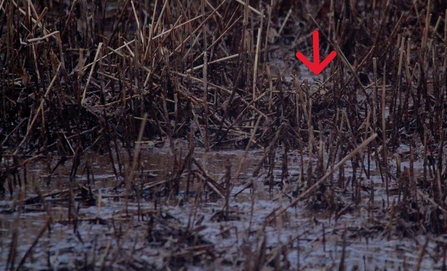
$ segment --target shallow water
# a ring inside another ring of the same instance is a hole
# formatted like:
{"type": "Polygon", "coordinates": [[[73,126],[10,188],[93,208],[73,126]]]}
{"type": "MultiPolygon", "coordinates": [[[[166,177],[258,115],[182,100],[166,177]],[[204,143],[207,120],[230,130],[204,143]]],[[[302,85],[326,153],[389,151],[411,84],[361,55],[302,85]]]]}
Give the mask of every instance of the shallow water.
{"type": "MultiPolygon", "coordinates": [[[[361,192],[361,200],[355,204],[351,200],[352,193],[335,188],[337,198],[350,208],[336,219],[333,212],[311,209],[307,200],[300,201],[297,206],[288,209],[285,215],[267,224],[266,219],[271,212],[279,207],[286,207],[293,199],[292,193],[296,188],[300,172],[297,153],[290,153],[289,164],[289,179],[282,191],[276,184],[272,190],[265,184],[268,167],[262,167],[260,174],[256,179],[252,174],[263,154],[260,150],[249,151],[238,178],[234,175],[244,151],[237,150],[205,152],[196,148],[195,157],[208,176],[219,182],[226,172],[225,164],[231,163],[232,185],[227,222],[222,215],[226,201],[213,194],[197,181],[191,186],[189,197],[184,199],[186,187],[185,171],[178,196],[143,192],[141,199],[132,194],[126,204],[124,187],[119,185],[122,178],[115,178],[108,156],[91,156],[86,159],[91,166],[91,176],[87,177],[86,171],[79,169],[76,184],[87,185],[89,179],[96,200],[88,205],[76,192],[77,224],[73,215],[69,220],[67,200],[56,195],[46,197],[47,211],[41,203],[19,205],[18,194],[0,200],[0,207],[3,212],[0,216],[0,268],[5,269],[14,233],[17,233],[15,266],[37,239],[23,266],[34,270],[89,267],[98,269],[103,266],[114,269],[162,269],[166,265],[176,268],[184,265],[193,270],[244,270],[249,261],[264,258],[281,269],[302,270],[330,270],[339,268],[344,246],[344,264],[349,271],[358,268],[367,270],[414,269],[420,258],[419,248],[428,240],[427,249],[419,264],[422,271],[443,265],[438,243],[443,242],[443,237],[420,235],[403,237],[387,233],[389,207],[386,203],[385,186],[379,176],[371,176],[370,180],[363,182],[365,186],[374,184],[375,195],[374,203],[370,203],[370,192],[361,192]],[[50,216],[50,230],[44,225],[50,216]],[[41,230],[43,235],[36,239],[41,230]]],[[[135,173],[135,183],[143,185],[165,180],[172,175],[173,159],[169,148],[143,148],[140,158],[141,170],[135,173]]],[[[71,163],[59,167],[49,182],[45,167],[40,162],[27,169],[32,179],[36,180],[44,193],[67,190],[71,163]]],[[[281,181],[280,162],[274,169],[275,181],[281,181]]],[[[345,168],[345,175],[349,177],[352,173],[348,162],[345,168]]],[[[35,196],[29,187],[25,199],[35,196]]],[[[398,198],[392,194],[388,199],[392,202],[398,198]]],[[[372,163],[371,172],[377,171],[372,163]]],[[[184,149],[182,157],[188,152],[184,149]]]]}

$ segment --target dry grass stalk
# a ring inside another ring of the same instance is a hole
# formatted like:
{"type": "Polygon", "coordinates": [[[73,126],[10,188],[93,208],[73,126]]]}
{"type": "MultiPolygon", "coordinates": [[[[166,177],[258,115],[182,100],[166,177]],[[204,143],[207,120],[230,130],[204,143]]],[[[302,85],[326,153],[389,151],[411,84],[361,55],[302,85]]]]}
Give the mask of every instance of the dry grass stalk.
{"type": "MultiPolygon", "coordinates": [[[[288,206],[276,210],[267,217],[267,222],[280,217],[300,201],[313,199],[319,192],[336,221],[342,220],[345,214],[363,207],[367,197],[369,221],[380,226],[389,237],[396,233],[423,232],[444,233],[447,225],[440,217],[445,215],[445,129],[447,13],[442,1],[399,3],[391,1],[356,2],[327,0],[322,4],[309,3],[299,6],[293,3],[243,0],[231,1],[154,1],[149,3],[128,0],[114,3],[76,1],[72,3],[0,1],[0,127],[0,191],[24,205],[40,202],[47,213],[51,210],[50,198],[65,199],[68,209],[67,220],[80,240],[79,227],[83,221],[96,221],[81,216],[78,195],[84,193],[93,199],[91,184],[93,176],[88,163],[83,163],[88,152],[107,153],[116,179],[125,176],[125,187],[114,197],[125,198],[127,216],[114,219],[130,224],[133,214],[127,207],[130,202],[138,204],[137,216],[140,223],[149,215],[148,238],[157,243],[157,213],[141,210],[147,193],[159,212],[164,201],[175,200],[185,179],[187,183],[185,198],[195,191],[194,207],[183,239],[198,238],[202,192],[209,189],[221,197],[225,221],[232,217],[230,189],[237,182],[251,149],[260,147],[264,152],[252,174],[255,178],[267,173],[270,194],[278,193],[291,200],[288,206]],[[214,180],[195,158],[196,145],[209,150],[235,147],[244,149],[234,176],[226,176],[224,186],[214,180]],[[321,52],[335,50],[338,56],[324,72],[322,84],[316,85],[289,53],[298,49],[305,52],[311,48],[310,34],[317,27],[322,35],[321,52]],[[165,180],[147,181],[140,165],[139,154],[145,142],[169,142],[172,154],[172,172],[165,180]],[[26,194],[30,185],[28,167],[42,158],[46,160],[50,186],[65,160],[71,163],[68,187],[52,192],[37,191],[38,196],[26,194]],[[352,195],[349,203],[337,205],[338,189],[352,195]],[[189,147],[185,158],[182,149],[175,146],[179,138],[189,138],[189,147]],[[386,188],[384,192],[374,181],[374,161],[386,188]],[[383,216],[379,216],[374,205],[385,197],[387,202],[381,209],[383,216]],[[292,163],[300,164],[296,178],[289,172],[292,163]],[[62,154],[55,166],[50,159],[53,153],[62,154]],[[87,174],[87,183],[80,185],[78,176],[87,174]],[[277,181],[278,162],[280,158],[281,181],[277,181]],[[201,180],[199,187],[192,192],[194,180],[201,180]],[[418,160],[423,162],[422,175],[417,170],[418,160]],[[298,153],[295,161],[288,155],[298,153]],[[408,145],[409,153],[400,149],[408,145]]],[[[259,238],[255,251],[248,247],[244,250],[247,270],[268,266],[287,269],[286,256],[291,244],[273,246],[269,252],[267,239],[259,238]]],[[[166,258],[166,267],[172,268],[189,256],[201,260],[215,253],[208,244],[193,243],[166,258]]],[[[115,227],[119,248],[107,245],[99,264],[104,269],[115,264],[131,267],[131,261],[117,262],[108,259],[122,251],[133,229],[115,227]]],[[[236,196],[247,188],[253,188],[248,232],[255,228],[255,198],[261,189],[254,178],[236,196]]],[[[11,268],[17,257],[18,233],[13,231],[7,267],[11,268]]],[[[430,247],[424,246],[421,251],[417,268],[430,247]]],[[[133,268],[145,266],[135,258],[133,268]]],[[[344,253],[338,268],[343,269],[345,258],[344,253]]],[[[98,213],[103,209],[99,192],[98,213]]],[[[228,234],[230,228],[221,229],[221,236],[228,234]]]]}

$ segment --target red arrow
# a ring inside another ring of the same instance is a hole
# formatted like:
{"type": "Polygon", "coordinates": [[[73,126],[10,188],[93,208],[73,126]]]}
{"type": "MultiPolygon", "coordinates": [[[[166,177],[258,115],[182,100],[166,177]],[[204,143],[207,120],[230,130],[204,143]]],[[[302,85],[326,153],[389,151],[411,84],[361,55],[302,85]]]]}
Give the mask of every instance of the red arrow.
{"type": "Polygon", "coordinates": [[[334,59],[336,55],[336,51],[332,51],[322,62],[320,62],[319,43],[319,35],[318,30],[314,30],[312,34],[313,38],[313,57],[314,63],[313,63],[300,52],[296,52],[296,57],[304,63],[311,71],[317,75],[321,73],[326,66],[334,59]]]}

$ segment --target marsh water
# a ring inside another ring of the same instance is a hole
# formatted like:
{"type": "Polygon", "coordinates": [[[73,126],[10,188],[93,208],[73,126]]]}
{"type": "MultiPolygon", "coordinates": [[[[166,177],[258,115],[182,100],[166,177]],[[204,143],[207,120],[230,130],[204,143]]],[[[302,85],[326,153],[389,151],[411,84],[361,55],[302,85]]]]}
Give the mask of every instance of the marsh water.
{"type": "MultiPolygon", "coordinates": [[[[50,176],[46,170],[48,161],[38,161],[27,168],[29,182],[22,190],[22,195],[5,196],[0,202],[0,265],[3,270],[10,254],[15,253],[15,265],[28,252],[27,259],[22,268],[28,270],[100,269],[106,266],[118,270],[125,267],[159,270],[167,266],[176,267],[186,266],[189,270],[246,270],[247,262],[264,256],[271,261],[271,266],[294,270],[333,270],[343,266],[348,270],[413,270],[417,267],[423,271],[443,266],[442,254],[445,241],[443,236],[395,234],[398,222],[388,223],[388,201],[395,202],[398,194],[385,198],[385,185],[379,176],[374,176],[375,166],[371,165],[372,174],[369,180],[364,180],[360,199],[354,203],[351,194],[334,186],[334,191],[343,211],[338,213],[312,207],[313,203],[303,200],[272,222],[267,219],[274,210],[291,202],[293,193],[304,182],[300,179],[299,154],[290,152],[288,162],[288,177],[281,186],[269,184],[272,178],[266,176],[268,165],[263,165],[258,176],[253,178],[253,173],[263,155],[261,150],[248,150],[238,176],[234,176],[245,150],[224,150],[207,152],[197,147],[195,155],[197,162],[210,178],[220,183],[231,165],[231,194],[229,198],[229,208],[225,209],[225,198],[221,198],[198,179],[192,182],[187,196],[185,178],[181,182],[178,195],[163,195],[161,185],[141,190],[140,197],[131,192],[126,202],[121,178],[115,178],[108,156],[92,155],[74,180],[74,202],[76,217],[68,218],[68,200],[56,192],[66,191],[69,186],[70,163],[63,164],[50,176]],[[32,184],[39,186],[45,200],[32,203],[29,199],[35,197],[32,184]],[[81,187],[90,187],[94,201],[84,200],[81,187]],[[375,189],[373,200],[369,189],[375,189]]],[[[143,187],[169,179],[173,166],[173,155],[169,147],[158,148],[154,146],[141,149],[138,183],[143,187]]],[[[277,165],[273,170],[274,182],[281,182],[282,169],[277,165]]],[[[344,170],[348,176],[351,167],[348,161],[344,170]]],[[[53,157],[52,166],[57,163],[59,157],[53,157]]],[[[182,158],[188,153],[185,147],[182,158]]],[[[332,179],[336,182],[337,174],[332,179]]]]}
{"type": "Polygon", "coordinates": [[[445,135],[446,71],[447,17],[443,1],[239,1],[33,1],[3,1],[0,5],[0,61],[3,65],[0,71],[0,269],[19,270],[447,270],[445,135]],[[321,75],[315,76],[294,57],[297,50],[310,57],[315,51],[311,32],[320,29],[322,58],[335,49],[338,55],[321,75]],[[373,134],[376,142],[362,147],[362,142],[373,134]],[[212,145],[210,152],[201,147],[212,145]]]}

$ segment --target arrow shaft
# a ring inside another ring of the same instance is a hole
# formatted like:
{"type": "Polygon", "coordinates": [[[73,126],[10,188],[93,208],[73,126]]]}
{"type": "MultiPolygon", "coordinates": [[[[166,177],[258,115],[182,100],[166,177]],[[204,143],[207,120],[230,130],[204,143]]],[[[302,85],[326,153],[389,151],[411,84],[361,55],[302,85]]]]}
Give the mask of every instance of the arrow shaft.
{"type": "Polygon", "coordinates": [[[319,42],[319,32],[316,30],[314,30],[313,33],[313,51],[314,57],[313,61],[315,64],[319,64],[320,62],[319,42]]]}

